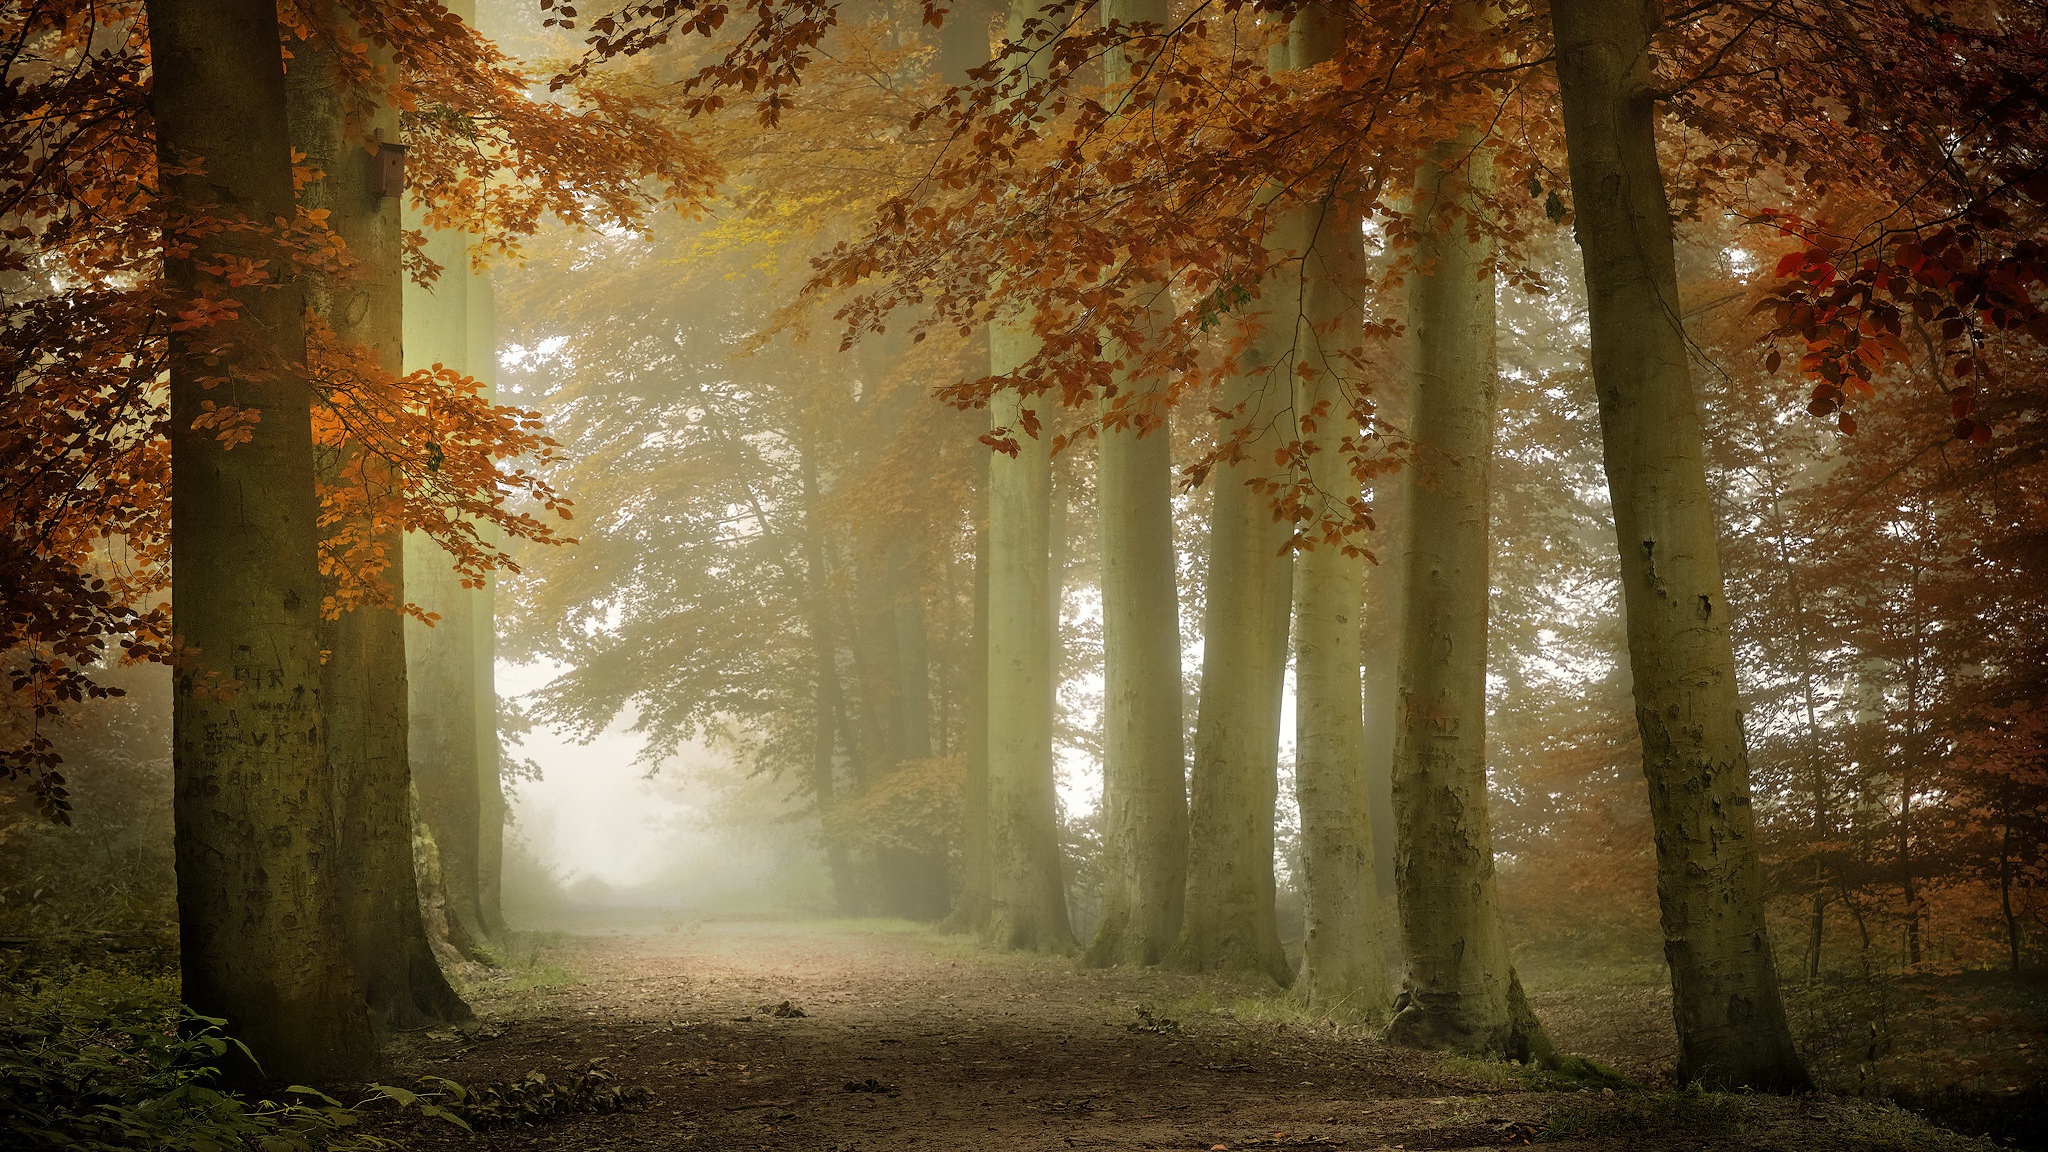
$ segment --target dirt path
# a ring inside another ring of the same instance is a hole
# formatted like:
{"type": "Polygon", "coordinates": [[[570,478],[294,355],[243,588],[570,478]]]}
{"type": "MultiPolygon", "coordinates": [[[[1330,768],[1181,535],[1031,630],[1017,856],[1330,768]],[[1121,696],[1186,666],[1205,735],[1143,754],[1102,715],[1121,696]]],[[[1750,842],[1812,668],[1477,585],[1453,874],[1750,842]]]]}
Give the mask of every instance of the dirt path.
{"type": "MultiPolygon", "coordinates": [[[[787,1149],[824,1152],[882,1149],[1262,1148],[1447,1149],[1517,1147],[1545,1133],[1570,1148],[1890,1147],[1876,1143],[1732,1143],[1728,1123],[1628,1114],[1618,1126],[1600,1114],[1661,1097],[1646,1093],[1534,1092],[1513,1073],[1454,1065],[1322,1025],[1222,1010],[1242,993],[1209,981],[1157,973],[1087,972],[1051,959],[988,956],[922,933],[775,923],[713,922],[656,934],[574,937],[543,952],[575,974],[561,986],[521,988],[516,977],[481,995],[478,1028],[411,1038],[400,1048],[398,1074],[444,1076],[468,1084],[517,1080],[535,1068],[557,1077],[602,1057],[619,1084],[650,1089],[651,1103],[622,1113],[577,1115],[490,1129],[481,1141],[422,1129],[412,1147],[597,1150],[787,1149]],[[1574,1137],[1557,1124],[1560,1113],[1592,1117],[1574,1137]]],[[[1835,1120],[1792,1102],[1767,1102],[1773,1117],[1807,1127],[1835,1120]]]]}

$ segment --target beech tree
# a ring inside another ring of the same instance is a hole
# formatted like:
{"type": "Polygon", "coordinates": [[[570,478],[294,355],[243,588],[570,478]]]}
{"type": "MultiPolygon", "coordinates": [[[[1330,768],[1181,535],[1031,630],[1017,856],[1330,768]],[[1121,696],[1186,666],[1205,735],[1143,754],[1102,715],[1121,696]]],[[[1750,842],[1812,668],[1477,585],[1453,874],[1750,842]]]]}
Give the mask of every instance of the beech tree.
{"type": "MultiPolygon", "coordinates": [[[[1060,951],[1073,948],[1058,841],[1053,755],[1057,589],[1051,570],[1052,432],[1020,390],[991,405],[992,436],[1005,438],[989,468],[989,622],[987,827],[990,874],[988,938],[1001,948],[1060,951]]],[[[989,327],[990,372],[995,375],[1014,374],[1032,362],[1036,342],[1029,316],[994,320],[989,327]]],[[[1032,0],[1011,0],[1008,35],[1015,42],[1038,10],[1032,0]]],[[[1034,79],[1027,67],[1024,84],[1034,79]]]]}
{"type": "MultiPolygon", "coordinates": [[[[397,470],[342,427],[321,455],[321,485],[360,498],[328,502],[330,535],[339,529],[383,568],[381,595],[345,587],[330,574],[323,584],[334,614],[321,622],[322,692],[330,769],[335,775],[336,863],[333,874],[341,902],[342,934],[372,1017],[380,1025],[408,1027],[468,1018],[469,1010],[441,972],[422,923],[414,863],[404,603],[403,539],[397,470]]],[[[298,203],[306,211],[324,213],[328,229],[345,247],[350,263],[330,276],[310,278],[307,308],[336,346],[328,354],[359,349],[363,367],[394,379],[403,374],[401,347],[402,246],[399,182],[389,178],[400,135],[398,113],[379,94],[358,91],[336,57],[356,32],[338,7],[306,8],[310,26],[290,44],[294,62],[286,83],[292,147],[318,175],[299,188],[298,203]]],[[[394,66],[388,49],[372,57],[380,71],[394,66]]]]}
{"type": "MultiPolygon", "coordinates": [[[[1178,936],[1186,885],[1187,799],[1178,601],[1172,515],[1172,438],[1162,381],[1125,375],[1103,403],[1103,427],[1097,442],[1105,690],[1103,716],[1103,888],[1101,921],[1085,958],[1094,965],[1159,964],[1178,936]]],[[[1105,5],[1103,20],[1163,29],[1171,14],[1164,0],[1132,0],[1105,5]]],[[[1116,49],[1105,59],[1105,82],[1112,87],[1126,83],[1147,61],[1116,49]]],[[[1153,287],[1157,308],[1169,307],[1167,285],[1153,287]]]]}
{"type": "MultiPolygon", "coordinates": [[[[482,908],[483,768],[477,652],[491,621],[482,615],[479,594],[426,534],[413,532],[403,545],[408,597],[423,614],[407,622],[405,641],[411,717],[410,750],[422,821],[434,844],[437,896],[445,911],[447,935],[458,951],[473,959],[488,959],[493,946],[482,908]]],[[[479,277],[470,270],[469,238],[458,230],[434,229],[427,231],[423,253],[443,269],[431,286],[411,285],[404,300],[406,368],[410,371],[444,369],[472,377],[483,349],[472,350],[470,293],[479,277]]]]}
{"type": "Polygon", "coordinates": [[[1647,85],[1656,14],[1643,6],[1608,0],[1559,0],[1552,8],[1578,238],[1583,252],[1595,382],[1619,549],[1634,689],[1658,853],[1659,895],[1685,1079],[1771,1090],[1803,1088],[1807,1076],[1793,1047],[1779,995],[1764,911],[1730,627],[1678,297],[1669,208],[1656,148],[1656,102],[1647,85]]]}
{"type": "Polygon", "coordinates": [[[160,187],[172,204],[169,233],[180,242],[166,262],[166,278],[187,322],[173,327],[170,342],[172,481],[173,628],[180,644],[174,684],[174,774],[182,997],[196,1011],[225,1017],[261,1067],[242,1065],[238,1074],[306,1081],[362,1076],[375,1060],[370,1023],[340,938],[342,901],[333,877],[335,830],[321,696],[317,511],[302,290],[292,279],[262,269],[281,266],[278,228],[296,216],[279,24],[270,0],[154,0],[148,5],[160,187]],[[218,414],[229,404],[239,415],[223,429],[218,414]]]}
{"type": "MultiPolygon", "coordinates": [[[[533,414],[487,404],[453,372],[395,375],[388,364],[395,242],[381,206],[363,205],[366,127],[380,103],[437,109],[452,90],[489,113],[487,126],[425,114],[404,125],[417,166],[412,191],[502,250],[550,211],[568,220],[616,219],[703,187],[703,159],[618,101],[582,118],[530,100],[506,60],[437,5],[398,3],[277,13],[180,4],[29,7],[16,42],[60,65],[32,68],[37,117],[7,120],[10,210],[34,226],[8,230],[8,268],[50,223],[89,223],[48,252],[68,274],[7,298],[8,328],[28,338],[6,356],[17,425],[118,451],[4,453],[10,507],[49,534],[7,554],[9,596],[54,610],[11,616],[4,647],[32,673],[13,684],[39,718],[102,690],[92,676],[116,641],[124,659],[174,663],[180,689],[178,776],[179,905],[188,1005],[227,1018],[269,1075],[304,1080],[359,1074],[368,1067],[372,1026],[420,1012],[458,1012],[419,945],[402,774],[390,707],[401,684],[375,615],[403,602],[390,544],[396,524],[427,529],[473,579],[508,558],[490,539],[550,539],[544,516],[566,507],[521,461],[550,451],[533,414]],[[532,175],[577,170],[589,180],[517,183],[483,204],[448,195],[450,167],[493,173],[520,164],[532,175]],[[129,145],[91,157],[35,140],[83,142],[86,124],[117,130],[129,145]],[[306,84],[287,94],[282,43],[255,44],[286,33],[307,52],[306,84]],[[325,155],[325,171],[292,166],[293,134],[325,155]],[[170,622],[163,600],[172,552],[178,609],[170,622]],[[377,971],[352,972],[357,952],[378,956],[377,971]],[[20,487],[23,467],[45,476],[20,487]]],[[[65,794],[54,748],[34,727],[0,759],[8,776],[27,771],[52,818],[64,819],[65,794]]]]}
{"type": "MultiPolygon", "coordinates": [[[[1293,285],[1277,270],[1262,281],[1245,323],[1242,360],[1219,392],[1217,408],[1224,416],[1229,455],[1209,475],[1212,494],[1202,626],[1203,662],[1191,775],[1188,886],[1182,933],[1171,960],[1175,967],[1263,976],[1285,987],[1294,977],[1282,950],[1275,921],[1274,828],[1279,730],[1287,660],[1293,565],[1289,525],[1272,508],[1270,466],[1288,440],[1281,423],[1293,402],[1294,352],[1301,318],[1293,285]]],[[[1273,213],[1267,245],[1277,252],[1305,252],[1307,217],[1283,210],[1273,213]]],[[[1294,65],[1285,41],[1271,51],[1274,71],[1294,65]]]]}
{"type": "MultiPolygon", "coordinates": [[[[1333,525],[1296,556],[1293,618],[1296,722],[1295,790],[1301,818],[1301,857],[1305,923],[1299,989],[1308,1004],[1333,1016],[1377,1022],[1385,1017],[1389,1003],[1375,858],[1362,703],[1361,611],[1364,593],[1364,549],[1351,532],[1364,513],[1359,447],[1367,392],[1363,354],[1366,286],[1363,221],[1351,189],[1332,186],[1321,199],[1293,209],[1283,232],[1299,248],[1299,316],[1293,336],[1294,414],[1304,475],[1319,509],[1315,522],[1333,525]]],[[[1329,61],[1346,30],[1340,15],[1320,5],[1304,8],[1291,23],[1288,48],[1290,66],[1302,69],[1329,61]]]]}
{"type": "Polygon", "coordinates": [[[1866,959],[1893,945],[1910,968],[1943,961],[1960,918],[2019,969],[2042,874],[2039,644],[2041,571],[2039,345],[2048,334],[2038,3],[1661,10],[1607,0],[1471,7],[1014,0],[1001,47],[952,5],[901,0],[859,25],[830,0],[628,4],[591,27],[594,52],[547,96],[434,0],[288,5],[291,75],[237,26],[222,68],[194,28],[252,13],[221,0],[152,0],[147,24],[117,0],[109,18],[32,4],[0,102],[0,279],[10,340],[0,351],[0,641],[18,708],[0,757],[55,820],[69,803],[45,719],[103,690],[94,670],[117,654],[178,664],[181,849],[233,848],[182,873],[194,1001],[346,1065],[365,1029],[332,988],[360,988],[374,1024],[453,1015],[411,907],[402,781],[410,741],[454,937],[476,956],[494,935],[503,799],[492,715],[493,576],[564,507],[538,470],[588,483],[604,510],[587,548],[519,586],[509,653],[571,661],[543,707],[593,732],[633,705],[653,756],[695,739],[792,778],[841,908],[935,911],[960,844],[958,917],[1005,947],[1072,948],[1054,773],[1062,705],[1092,638],[1060,631],[1070,446],[1098,444],[1106,643],[1107,910],[1089,959],[1289,976],[1273,921],[1274,749],[1292,611],[1308,1002],[1343,1016],[1379,1015],[1370,774],[1395,776],[1407,983],[1396,1038],[1488,1054],[1547,1055],[1510,966],[1492,859],[1620,902],[1655,870],[1686,1077],[1771,1090],[1806,1084],[1778,999],[1766,900],[1800,917],[1812,975],[1845,911],[1866,959]],[[1554,289],[1543,324],[1569,335],[1586,313],[1620,575],[1583,552],[1599,519],[1574,396],[1513,397],[1514,476],[1493,483],[1495,293],[1554,289]],[[519,337],[533,377],[547,375],[589,462],[557,463],[534,415],[492,402],[491,284],[474,260],[516,251],[544,215],[614,225],[549,268],[589,290],[519,337]],[[1192,447],[1183,487],[1211,486],[1203,633],[1192,806],[1184,777],[1170,488],[1173,424],[1192,447]],[[1391,285],[1412,287],[1414,415],[1369,352],[1391,285]],[[270,922],[279,885],[301,890],[307,919],[231,964],[222,925],[270,922]],[[388,199],[357,195],[404,133],[416,250],[388,199]],[[652,203],[703,197],[715,178],[729,198],[713,224],[647,226],[652,203]],[[1547,254],[1567,220],[1580,239],[1586,306],[1547,254]],[[938,84],[908,21],[940,19],[938,84]],[[1506,523],[1527,530],[1506,573],[1488,573],[1506,523]],[[1361,549],[1380,553],[1360,644],[1361,549]],[[1784,433],[1789,379],[1817,423],[1784,433]],[[399,264],[415,275],[397,362],[399,264]],[[1505,816],[1487,812],[1489,737],[1505,816]],[[1660,117],[1700,146],[1657,148],[1660,117]],[[1405,436],[1415,453],[1391,475],[1381,455],[1405,436]],[[279,988],[312,1007],[280,1026],[279,988]],[[1694,395],[1693,352],[1722,366],[1694,395]],[[968,370],[954,352],[993,329],[968,370]],[[1622,595],[1626,629],[1594,609],[1622,595]]]}
{"type": "Polygon", "coordinates": [[[1406,521],[1429,529],[1406,537],[1397,741],[1393,768],[1393,791],[1400,834],[1396,860],[1407,977],[1389,1036],[1404,1043],[1524,1060],[1552,1056],[1509,961],[1496,890],[1487,789],[1486,740],[1491,538],[1490,479],[1498,382],[1493,246],[1482,206],[1492,182],[1490,149],[1475,131],[1432,149],[1421,171],[1415,196],[1418,269],[1408,298],[1412,346],[1412,464],[1406,521]]]}

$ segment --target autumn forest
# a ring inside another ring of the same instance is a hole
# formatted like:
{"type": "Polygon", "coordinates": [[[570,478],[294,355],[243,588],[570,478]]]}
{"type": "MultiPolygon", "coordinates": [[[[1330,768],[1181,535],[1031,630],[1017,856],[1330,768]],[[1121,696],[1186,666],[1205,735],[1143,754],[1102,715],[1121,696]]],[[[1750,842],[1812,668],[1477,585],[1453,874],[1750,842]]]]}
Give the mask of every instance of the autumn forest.
{"type": "Polygon", "coordinates": [[[593,0],[0,0],[0,1146],[27,1150],[1204,1149],[1972,1150],[2048,1145],[2048,5],[2025,0],[593,0]]]}

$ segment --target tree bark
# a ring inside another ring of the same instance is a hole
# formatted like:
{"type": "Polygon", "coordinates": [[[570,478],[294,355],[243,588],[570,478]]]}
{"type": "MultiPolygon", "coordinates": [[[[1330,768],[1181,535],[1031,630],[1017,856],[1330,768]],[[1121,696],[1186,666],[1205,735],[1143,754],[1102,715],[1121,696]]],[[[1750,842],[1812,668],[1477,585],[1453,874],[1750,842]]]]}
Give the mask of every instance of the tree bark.
{"type": "Polygon", "coordinates": [[[1279,728],[1286,667],[1293,562],[1287,547],[1291,531],[1250,483],[1263,476],[1280,437],[1274,425],[1293,397],[1284,352],[1277,351],[1295,327],[1293,311],[1276,308],[1261,319],[1265,326],[1220,395],[1218,405],[1259,430],[1245,445],[1243,459],[1220,464],[1212,471],[1212,503],[1203,624],[1203,663],[1191,773],[1188,881],[1182,932],[1168,963],[1177,968],[1263,977],[1283,986],[1293,978],[1279,940],[1275,913],[1274,836],[1279,728]]]}
{"type": "Polygon", "coordinates": [[[1555,0],[1552,7],[1572,189],[1589,303],[1592,361],[1622,568],[1630,654],[1657,850],[1659,898],[1681,1051],[1680,1079],[1767,1090],[1796,1090],[1809,1084],[1787,1029],[1764,918],[1747,763],[1714,519],[1705,479],[1700,430],[1679,309],[1670,214],[1655,145],[1656,104],[1648,46],[1661,14],[1639,0],[1555,0]]]}
{"type": "MultiPolygon", "coordinates": [[[[374,1024],[402,1028],[467,1019],[472,1015],[437,963],[422,920],[413,855],[409,722],[403,616],[395,605],[362,604],[321,623],[322,693],[338,824],[333,876],[353,965],[374,1024]]],[[[352,98],[327,42],[294,42],[286,92],[293,147],[326,175],[299,190],[301,206],[328,211],[327,224],[345,243],[356,265],[340,277],[309,280],[308,306],[344,344],[360,345],[394,378],[401,372],[401,239],[398,197],[380,195],[371,181],[378,143],[399,138],[396,109],[374,102],[366,122],[351,125],[348,109],[352,98]]],[[[386,498],[397,479],[388,462],[362,458],[363,446],[349,441],[320,461],[328,484],[361,483],[373,488],[366,532],[383,547],[389,565],[382,575],[398,604],[404,597],[403,532],[376,503],[386,498]]],[[[329,21],[346,19],[331,7],[317,15],[329,21]]],[[[388,54],[374,51],[379,66],[389,66],[388,54]]]]}
{"type": "MultiPolygon", "coordinates": [[[[989,610],[987,819],[990,866],[990,904],[987,938],[999,949],[1069,952],[1076,946],[1066,906],[1058,828],[1053,751],[1057,659],[1056,573],[1052,565],[1052,469],[1049,426],[1026,435],[1020,420],[1029,405],[1013,387],[997,394],[990,403],[993,427],[1010,430],[1019,447],[1017,455],[993,454],[989,470],[989,610]]],[[[1036,353],[1037,341],[1028,314],[989,324],[990,372],[999,375],[1016,371],[1036,353]]],[[[1037,0],[1010,0],[1009,37],[1021,38],[1023,22],[1037,15],[1037,0]]]]}
{"type": "MultiPolygon", "coordinates": [[[[1162,383],[1118,372],[1116,397],[1105,398],[1097,458],[1105,687],[1104,706],[1103,874],[1101,918],[1084,960],[1090,966],[1149,965],[1161,963],[1179,933],[1186,887],[1187,803],[1176,559],[1173,539],[1171,434],[1162,405],[1162,383]],[[1131,419],[1157,420],[1156,426],[1140,430],[1131,419]]],[[[1104,10],[1104,20],[1165,25],[1171,11],[1165,0],[1113,0],[1104,10]]],[[[1105,66],[1108,84],[1129,82],[1134,65],[1122,51],[1111,51],[1105,66]]],[[[1156,332],[1166,316],[1154,314],[1150,326],[1156,332]]],[[[1164,301],[1163,285],[1146,289],[1164,301]]]]}
{"type": "MultiPolygon", "coordinates": [[[[434,842],[450,944],[464,957],[489,963],[492,947],[482,906],[480,873],[482,802],[476,646],[478,642],[477,595],[463,586],[446,553],[426,534],[411,531],[403,548],[409,600],[439,618],[431,625],[409,618],[405,626],[411,724],[409,746],[421,820],[434,842]]],[[[470,371],[467,237],[457,233],[429,229],[425,251],[444,271],[429,290],[408,280],[404,287],[404,360],[408,372],[440,364],[464,373],[470,371]]]]}
{"type": "MultiPolygon", "coordinates": [[[[1395,858],[1398,837],[1391,780],[1399,717],[1398,663],[1405,616],[1405,563],[1409,526],[1407,508],[1412,471],[1406,466],[1373,476],[1367,496],[1376,527],[1368,546],[1373,558],[1366,571],[1361,654],[1363,669],[1365,778],[1372,829],[1376,889],[1383,904],[1396,893],[1395,858]]],[[[1373,430],[1387,445],[1405,445],[1411,428],[1409,384],[1403,372],[1383,382],[1374,401],[1373,430]]]]}
{"type": "Polygon", "coordinates": [[[339,929],[332,791],[322,715],[315,480],[301,291],[266,232],[209,228],[209,221],[247,220],[264,230],[295,212],[279,24],[270,0],[148,0],[147,13],[155,79],[152,100],[170,237],[190,245],[189,253],[166,260],[166,282],[174,298],[205,294],[239,300],[241,310],[206,327],[170,332],[174,630],[178,641],[173,714],[174,822],[183,1001],[196,1012],[222,1017],[261,1064],[260,1071],[229,1051],[231,1079],[315,1081],[361,1077],[375,1064],[374,1040],[339,929]],[[208,401],[259,415],[251,440],[227,449],[215,429],[193,426],[208,401]],[[266,262],[279,281],[234,288],[205,267],[239,259],[266,262]]]}
{"type": "Polygon", "coordinates": [[[1480,230],[1477,215],[1491,183],[1491,156],[1474,135],[1434,148],[1419,174],[1414,206],[1419,238],[1409,306],[1413,427],[1408,522],[1431,530],[1408,536],[1393,790],[1399,839],[1396,857],[1406,975],[1389,1038],[1405,1044],[1499,1058],[1550,1057],[1549,1045],[1524,1001],[1508,955],[1496,894],[1487,794],[1485,734],[1490,552],[1490,472],[1496,408],[1495,286],[1492,243],[1480,230]]]}
{"type": "Polygon", "coordinates": [[[989,927],[991,868],[988,827],[990,582],[987,518],[988,488],[985,470],[982,484],[977,485],[972,632],[967,656],[965,712],[961,747],[965,773],[962,842],[962,886],[954,907],[942,927],[944,931],[981,934],[989,927]]]}
{"type": "MultiPolygon", "coordinates": [[[[472,658],[479,807],[477,870],[479,921],[487,936],[501,940],[506,930],[502,912],[503,845],[508,809],[503,783],[498,725],[498,700],[495,685],[495,598],[497,583],[495,573],[468,596],[473,617],[472,658]]],[[[471,270],[466,295],[466,372],[484,385],[483,397],[496,401],[497,362],[495,296],[489,272],[471,270]]],[[[497,530],[488,523],[477,526],[486,543],[497,544],[497,530]]]]}
{"type": "MultiPolygon", "coordinates": [[[[1168,961],[1176,968],[1265,977],[1285,987],[1293,976],[1278,938],[1273,861],[1279,727],[1285,681],[1293,572],[1290,526],[1277,517],[1266,497],[1252,489],[1283,438],[1276,425],[1293,401],[1291,346],[1300,316],[1291,285],[1275,274],[1260,286],[1261,311],[1246,320],[1257,327],[1218,403],[1256,431],[1243,447],[1243,459],[1218,464],[1210,477],[1213,490],[1203,625],[1204,646],[1190,789],[1189,877],[1181,937],[1168,961]]],[[[1286,249],[1299,220],[1293,213],[1280,213],[1268,243],[1286,249]]],[[[1268,54],[1275,71],[1288,67],[1288,47],[1282,43],[1268,54]]]]}
{"type": "MultiPolygon", "coordinates": [[[[1294,559],[1294,614],[1296,730],[1296,790],[1300,821],[1305,933],[1297,992],[1311,1008],[1335,1019],[1383,1021],[1390,1003],[1365,766],[1359,615],[1364,595],[1364,558],[1357,541],[1318,541],[1294,559]]],[[[1299,254],[1296,293],[1300,310],[1288,357],[1294,379],[1297,438],[1305,445],[1315,511],[1322,517],[1348,523],[1364,495],[1347,451],[1358,441],[1357,399],[1362,393],[1364,242],[1360,214],[1333,189],[1318,202],[1301,206],[1285,231],[1299,254]]],[[[1300,69],[1330,60],[1342,37],[1342,23],[1323,6],[1310,6],[1296,15],[1290,28],[1289,67],[1300,69]]]]}
{"type": "Polygon", "coordinates": [[[809,784],[820,826],[820,839],[833,891],[835,912],[843,916],[856,915],[858,904],[851,864],[843,843],[831,825],[837,800],[837,716],[841,709],[840,685],[822,526],[819,521],[822,498],[811,436],[807,436],[800,452],[799,472],[804,504],[807,622],[813,653],[814,694],[813,740],[809,784]]]}
{"type": "MultiPolygon", "coordinates": [[[[987,811],[990,865],[989,939],[999,948],[1064,952],[1076,947],[1067,914],[1057,822],[1052,739],[1055,704],[1056,630],[1050,561],[1051,458],[1049,428],[1036,437],[1023,434],[1018,424],[1024,403],[1015,391],[1004,391],[991,402],[994,426],[1011,429],[1020,447],[1016,457],[996,453],[990,460],[987,811]]],[[[1005,373],[1028,360],[1034,340],[1021,325],[991,324],[991,369],[1005,373]]]]}

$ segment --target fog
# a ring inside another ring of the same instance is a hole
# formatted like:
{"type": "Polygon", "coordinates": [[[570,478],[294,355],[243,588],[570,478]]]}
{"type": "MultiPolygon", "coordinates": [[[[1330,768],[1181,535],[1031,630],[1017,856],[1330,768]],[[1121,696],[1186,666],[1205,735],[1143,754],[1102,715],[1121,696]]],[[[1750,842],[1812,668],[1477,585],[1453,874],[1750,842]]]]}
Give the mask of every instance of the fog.
{"type": "MultiPolygon", "coordinates": [[[[52,1099],[113,1068],[134,1091],[78,1110],[86,1127],[219,1086],[362,1085],[385,1053],[408,1075],[522,1076],[511,1050],[629,1048],[597,1028],[595,983],[727,986],[688,1021],[839,1032],[838,1056],[800,1076],[744,1041],[645,1015],[671,1136],[701,1146],[865,1147],[810,1120],[890,1115],[961,1059],[963,1021],[1044,1091],[990,1076],[963,1132],[1015,1096],[1078,1124],[1202,1068],[1308,1087],[1238,1042],[1268,1024],[1314,1032],[1316,1077],[1383,1041],[1512,1067],[1414,1065],[1405,1096],[1660,1085],[2041,1100],[2048,984],[2048,146],[2042,4],[1648,5],[1619,0],[1405,6],[1250,0],[632,0],[579,14],[571,0],[13,0],[0,31],[0,968],[19,1019],[0,1018],[0,1070],[29,1052],[52,1099]],[[855,1052],[881,1020],[935,1043],[886,1078],[855,1052]],[[1113,1063],[1120,1074],[1073,1101],[1069,1070],[1113,1063]],[[1639,1081],[1552,1059],[1576,1044],[1639,1081]],[[32,1000],[76,979],[86,1008],[32,1000]]],[[[1309,1133],[1302,1117],[1356,1112],[1354,1098],[1227,1127],[1103,1135],[1104,1146],[1461,1146],[1542,1134],[1536,1102],[1471,1132],[1309,1133]]],[[[243,1147],[321,1110],[264,1104],[241,1136],[128,1139],[136,1147],[243,1147]]],[[[590,1066],[567,1094],[625,1107],[590,1066]]],[[[129,1152],[73,1131],[48,1145],[129,1152]]]]}

